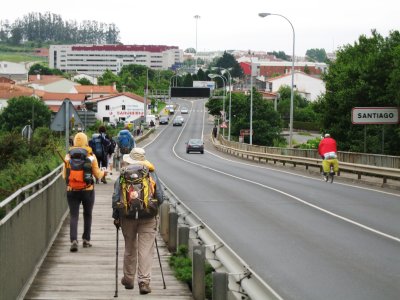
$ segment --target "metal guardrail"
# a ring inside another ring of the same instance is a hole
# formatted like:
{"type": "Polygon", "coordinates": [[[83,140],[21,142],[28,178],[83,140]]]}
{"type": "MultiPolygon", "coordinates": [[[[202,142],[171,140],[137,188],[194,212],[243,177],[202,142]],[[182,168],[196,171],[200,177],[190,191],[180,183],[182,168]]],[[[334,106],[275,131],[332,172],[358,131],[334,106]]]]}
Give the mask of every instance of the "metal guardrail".
{"type": "MultiPolygon", "coordinates": [[[[307,170],[310,166],[319,168],[322,173],[322,160],[319,158],[315,158],[318,154],[316,150],[307,149],[299,152],[305,156],[300,156],[292,155],[296,152],[299,153],[298,149],[291,149],[253,146],[235,142],[221,141],[227,145],[217,143],[213,140],[215,147],[220,151],[246,159],[261,162],[273,161],[275,165],[278,161],[284,165],[287,163],[292,164],[295,168],[297,164],[304,165],[307,170]],[[270,152],[271,149],[279,149],[280,153],[286,153],[284,154],[278,154],[267,152],[267,148],[270,152]]],[[[391,167],[393,168],[366,164],[355,163],[343,161],[342,159],[352,157],[352,160],[360,161],[359,159],[354,159],[356,156],[361,157],[360,153],[338,152],[338,159],[340,162],[340,172],[344,172],[356,174],[359,180],[364,176],[369,176],[382,178],[383,184],[386,184],[388,179],[400,180],[400,168],[391,167]]],[[[383,161],[390,162],[391,165],[395,164],[399,161],[400,163],[400,157],[387,156],[388,160],[382,159],[385,156],[377,155],[378,159],[371,159],[375,155],[362,154],[366,155],[362,161],[374,161],[376,165],[378,161],[383,162],[383,161]]]]}
{"type": "Polygon", "coordinates": [[[19,299],[24,295],[31,282],[38,270],[58,232],[63,221],[67,214],[68,208],[66,197],[66,193],[65,182],[61,175],[62,166],[60,166],[49,174],[42,178],[20,189],[0,203],[0,209],[6,209],[6,214],[0,221],[0,299],[19,299]]]}
{"type": "MultiPolygon", "coordinates": [[[[275,154],[288,156],[301,157],[320,159],[317,149],[284,148],[253,145],[227,140],[221,136],[217,138],[222,145],[232,148],[251,152],[275,154]]],[[[378,167],[400,169],[400,156],[395,156],[376,154],[337,151],[339,161],[348,163],[374,166],[378,167]]]]}
{"type": "MultiPolygon", "coordinates": [[[[202,245],[206,248],[205,256],[208,262],[212,265],[216,272],[226,274],[228,279],[228,284],[227,291],[229,295],[226,299],[237,299],[270,300],[282,299],[277,293],[254,272],[251,267],[238,256],[223,240],[183,203],[178,198],[163,182],[164,187],[167,200],[163,203],[160,214],[160,233],[168,245],[169,249],[176,249],[181,242],[178,237],[181,235],[177,232],[183,227],[187,227],[190,233],[189,249],[193,256],[194,248],[198,245],[202,245]],[[170,215],[175,212],[178,217],[178,222],[171,222],[170,215]]],[[[196,297],[196,283],[193,282],[192,290],[195,299],[201,299],[196,297]]],[[[193,262],[193,273],[195,273],[195,265],[193,262]]]]}

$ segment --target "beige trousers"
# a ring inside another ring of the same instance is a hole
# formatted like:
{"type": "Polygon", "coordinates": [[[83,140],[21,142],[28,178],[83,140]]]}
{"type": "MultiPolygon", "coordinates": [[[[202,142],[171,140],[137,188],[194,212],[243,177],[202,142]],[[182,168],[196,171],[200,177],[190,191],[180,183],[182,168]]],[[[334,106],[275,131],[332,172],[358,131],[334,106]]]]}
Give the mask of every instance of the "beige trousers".
{"type": "Polygon", "coordinates": [[[121,221],[121,227],[125,242],[125,247],[123,265],[123,269],[125,280],[133,284],[137,268],[137,283],[144,282],[149,285],[151,278],[151,273],[155,243],[157,223],[157,219],[155,218],[142,219],[134,220],[136,219],[122,218],[121,221]]]}

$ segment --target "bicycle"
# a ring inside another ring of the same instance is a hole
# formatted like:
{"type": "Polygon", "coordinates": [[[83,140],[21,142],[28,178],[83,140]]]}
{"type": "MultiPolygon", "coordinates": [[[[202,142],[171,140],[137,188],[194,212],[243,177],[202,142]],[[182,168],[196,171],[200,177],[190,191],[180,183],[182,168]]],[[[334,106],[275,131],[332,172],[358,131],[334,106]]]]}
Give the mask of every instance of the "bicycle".
{"type": "Polygon", "coordinates": [[[335,174],[333,166],[333,163],[331,163],[330,166],[330,172],[327,174],[323,173],[323,180],[327,182],[333,183],[335,174]]]}

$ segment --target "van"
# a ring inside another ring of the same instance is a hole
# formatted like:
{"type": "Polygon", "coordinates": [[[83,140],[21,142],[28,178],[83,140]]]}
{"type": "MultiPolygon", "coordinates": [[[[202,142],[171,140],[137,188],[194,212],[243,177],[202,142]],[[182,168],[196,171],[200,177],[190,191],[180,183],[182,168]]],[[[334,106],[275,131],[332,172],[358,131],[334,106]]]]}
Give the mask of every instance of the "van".
{"type": "Polygon", "coordinates": [[[146,123],[149,124],[150,124],[151,121],[153,121],[155,125],[156,121],[156,116],[154,115],[146,115],[146,123]]]}

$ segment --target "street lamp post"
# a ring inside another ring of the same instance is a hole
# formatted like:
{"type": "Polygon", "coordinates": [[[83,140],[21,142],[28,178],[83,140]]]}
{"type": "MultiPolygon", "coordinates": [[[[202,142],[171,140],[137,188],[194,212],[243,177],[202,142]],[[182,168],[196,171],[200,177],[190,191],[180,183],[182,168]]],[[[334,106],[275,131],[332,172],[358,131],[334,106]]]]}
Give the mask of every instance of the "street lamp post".
{"type": "Polygon", "coordinates": [[[251,91],[250,92],[250,127],[249,140],[249,144],[252,145],[252,139],[253,125],[252,127],[253,119],[253,65],[252,58],[250,58],[251,62],[250,87],[251,91]]]}
{"type": "Polygon", "coordinates": [[[149,70],[147,67],[146,74],[146,86],[144,100],[144,122],[147,123],[146,119],[147,115],[147,106],[148,90],[148,74],[149,70]]]}
{"type": "Polygon", "coordinates": [[[231,97],[233,89],[232,84],[232,77],[228,69],[220,67],[217,67],[220,69],[228,73],[229,77],[229,114],[229,119],[228,136],[228,141],[230,141],[231,137],[231,97]]]}
{"type": "Polygon", "coordinates": [[[267,13],[259,13],[258,15],[261,17],[266,17],[270,15],[280,16],[288,21],[292,29],[293,33],[293,37],[292,60],[292,64],[291,73],[292,71],[291,78],[291,93],[290,106],[290,110],[289,139],[289,147],[292,147],[293,126],[293,115],[294,87],[294,70],[295,50],[295,31],[293,26],[289,19],[284,16],[279,14],[267,13]]]}
{"type": "MultiPolygon", "coordinates": [[[[225,125],[226,124],[225,119],[225,106],[226,90],[226,86],[225,82],[227,82],[227,78],[221,75],[215,74],[209,74],[208,76],[212,79],[218,77],[220,77],[222,79],[224,87],[223,104],[223,125],[225,125]]],[[[224,136],[224,132],[225,128],[223,127],[222,126],[223,131],[222,135],[224,136]]]]}
{"type": "Polygon", "coordinates": [[[197,74],[197,26],[198,20],[200,17],[199,15],[195,15],[194,17],[196,20],[196,47],[195,51],[196,49],[195,58],[195,74],[197,74]]]}

